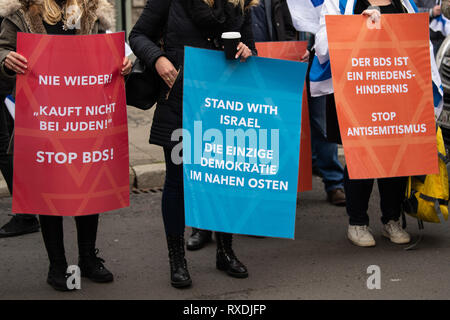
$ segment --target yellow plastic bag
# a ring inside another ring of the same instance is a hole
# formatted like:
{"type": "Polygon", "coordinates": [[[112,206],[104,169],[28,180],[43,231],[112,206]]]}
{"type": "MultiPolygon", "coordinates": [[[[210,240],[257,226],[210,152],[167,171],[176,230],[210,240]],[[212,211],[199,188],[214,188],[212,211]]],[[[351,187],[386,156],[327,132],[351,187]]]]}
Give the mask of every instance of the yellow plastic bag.
{"type": "Polygon", "coordinates": [[[441,129],[438,126],[437,135],[437,143],[439,159],[439,174],[435,174],[423,176],[417,176],[409,177],[406,192],[406,198],[404,202],[404,209],[406,213],[420,220],[427,222],[439,223],[448,220],[449,186],[448,173],[447,167],[449,160],[447,157],[441,129]]]}

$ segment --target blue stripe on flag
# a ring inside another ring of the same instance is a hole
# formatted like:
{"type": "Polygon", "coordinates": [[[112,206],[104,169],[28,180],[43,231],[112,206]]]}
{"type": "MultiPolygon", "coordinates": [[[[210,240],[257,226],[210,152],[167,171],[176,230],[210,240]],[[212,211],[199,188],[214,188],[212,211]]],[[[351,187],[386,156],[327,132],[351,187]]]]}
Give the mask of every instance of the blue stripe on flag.
{"type": "MultiPolygon", "coordinates": [[[[438,88],[433,81],[433,94],[434,106],[436,109],[439,105],[442,99],[442,96],[438,88]]],[[[442,86],[441,87],[443,90],[442,86]]]]}
{"type": "Polygon", "coordinates": [[[414,1],[413,0],[409,0],[410,3],[416,13],[418,12],[418,9],[414,1]]]}
{"type": "MultiPolygon", "coordinates": [[[[342,15],[345,14],[346,4],[347,6],[347,0],[339,0],[339,5],[340,11],[342,15]]],[[[356,4],[356,1],[355,2],[356,4]]]]}
{"type": "Polygon", "coordinates": [[[324,0],[311,0],[311,4],[312,3],[314,7],[317,7],[323,4],[324,2],[324,0]]]}
{"type": "Polygon", "coordinates": [[[439,15],[439,16],[435,18],[436,20],[442,23],[444,28],[445,28],[446,22],[445,18],[444,20],[442,16],[443,15],[439,15]]]}
{"type": "Polygon", "coordinates": [[[323,64],[320,64],[319,60],[318,59],[316,55],[311,66],[310,75],[310,81],[317,82],[327,80],[331,78],[331,71],[330,62],[329,60],[323,64]]]}

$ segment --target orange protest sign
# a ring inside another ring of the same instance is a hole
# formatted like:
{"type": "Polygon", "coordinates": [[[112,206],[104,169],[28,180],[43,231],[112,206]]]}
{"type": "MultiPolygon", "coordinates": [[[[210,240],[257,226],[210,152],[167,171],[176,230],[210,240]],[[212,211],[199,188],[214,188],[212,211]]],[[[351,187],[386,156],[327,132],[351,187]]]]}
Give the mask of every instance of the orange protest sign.
{"type": "MultiPolygon", "coordinates": [[[[307,98],[306,85],[304,88],[302,103],[302,117],[301,132],[299,180],[298,189],[299,192],[307,191],[312,189],[312,161],[311,138],[308,103],[307,98]]],[[[258,51],[258,56],[263,57],[285,60],[300,61],[302,56],[305,54],[307,46],[307,41],[283,41],[281,42],[257,42],[256,47],[258,51]]],[[[298,79],[302,81],[304,79],[298,79]]]]}
{"type": "Polygon", "coordinates": [[[430,59],[428,14],[395,14],[382,16],[380,23],[375,25],[364,16],[326,16],[326,23],[334,91],[339,124],[350,179],[391,177],[430,174],[438,173],[438,165],[430,59]]]}

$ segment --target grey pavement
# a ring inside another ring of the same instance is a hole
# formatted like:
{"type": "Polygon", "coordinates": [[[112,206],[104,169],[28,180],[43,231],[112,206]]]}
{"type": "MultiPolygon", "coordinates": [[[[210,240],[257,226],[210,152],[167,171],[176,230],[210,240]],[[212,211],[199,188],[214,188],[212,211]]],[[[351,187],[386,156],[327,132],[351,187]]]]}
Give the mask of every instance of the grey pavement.
{"type": "Polygon", "coordinates": [[[145,111],[132,107],[128,107],[129,150],[130,152],[130,183],[132,187],[139,189],[157,188],[162,186],[165,174],[164,156],[162,147],[149,144],[150,129],[155,108],[145,111]]]}
{"type": "MultiPolygon", "coordinates": [[[[65,293],[56,292],[45,283],[48,261],[40,232],[16,238],[0,239],[0,299],[243,299],[444,299],[450,296],[450,274],[448,270],[450,255],[450,241],[449,224],[426,224],[423,241],[416,250],[409,251],[382,238],[378,194],[376,187],[370,204],[369,215],[377,243],[375,248],[361,248],[351,245],[345,237],[347,224],[345,208],[334,207],[326,202],[322,184],[319,178],[314,177],[313,190],[300,194],[298,202],[295,240],[266,238],[261,239],[244,236],[236,236],[234,248],[238,256],[248,267],[250,274],[249,279],[234,279],[215,269],[215,243],[199,251],[186,253],[193,282],[192,288],[181,290],[172,288],[169,284],[169,269],[165,239],[160,209],[161,193],[155,192],[131,194],[131,207],[107,213],[101,215],[97,245],[100,249],[100,256],[106,260],[106,266],[115,274],[115,281],[110,284],[96,284],[86,280],[81,281],[81,291],[65,293]],[[368,290],[366,284],[369,265],[378,265],[381,270],[381,290],[368,290]]],[[[68,261],[72,264],[77,264],[76,234],[73,218],[65,218],[65,241],[68,261]]],[[[0,225],[7,221],[12,198],[1,198],[0,203],[0,225]]],[[[418,234],[415,220],[408,217],[408,229],[415,239],[418,234]]]]}

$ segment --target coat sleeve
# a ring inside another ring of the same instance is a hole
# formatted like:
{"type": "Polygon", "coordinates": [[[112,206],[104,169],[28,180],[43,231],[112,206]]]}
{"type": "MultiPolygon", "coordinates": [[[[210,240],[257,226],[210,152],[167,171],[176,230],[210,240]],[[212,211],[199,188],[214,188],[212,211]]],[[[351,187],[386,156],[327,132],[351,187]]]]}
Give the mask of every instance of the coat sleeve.
{"type": "Polygon", "coordinates": [[[11,74],[6,71],[3,65],[3,62],[7,56],[11,51],[16,51],[17,36],[17,32],[20,31],[17,26],[7,19],[4,19],[1,25],[0,30],[0,64],[1,62],[0,72],[1,78],[5,79],[10,80],[15,78],[15,74],[11,74]]]}
{"type": "Polygon", "coordinates": [[[315,52],[318,59],[321,64],[329,60],[328,43],[327,35],[326,31],[325,16],[328,15],[340,15],[339,0],[325,0],[321,11],[319,27],[318,31],[315,36],[315,52]]]}
{"type": "Polygon", "coordinates": [[[136,24],[131,31],[129,38],[130,45],[133,53],[149,67],[154,68],[155,62],[159,57],[164,56],[164,54],[158,45],[158,43],[163,33],[168,17],[169,9],[172,1],[164,0],[148,0],[144,9],[136,24]]]}

